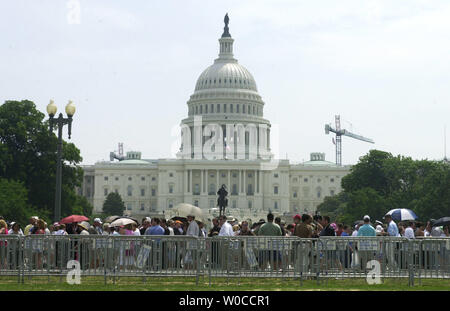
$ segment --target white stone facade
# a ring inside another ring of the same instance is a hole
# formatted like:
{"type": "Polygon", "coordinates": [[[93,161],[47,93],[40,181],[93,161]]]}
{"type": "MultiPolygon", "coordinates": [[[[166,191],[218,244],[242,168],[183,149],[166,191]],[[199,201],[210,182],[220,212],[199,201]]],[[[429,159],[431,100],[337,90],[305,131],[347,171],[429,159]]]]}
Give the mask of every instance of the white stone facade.
{"type": "Polygon", "coordinates": [[[233,58],[233,39],[224,33],[219,40],[220,45],[219,58],[201,74],[197,81],[194,93],[187,102],[188,118],[181,120],[182,144],[176,159],[141,160],[139,152],[130,153],[125,160],[117,162],[100,162],[84,168],[85,173],[83,185],[78,191],[94,205],[94,213],[101,213],[104,201],[108,193],[116,191],[120,194],[127,208],[127,213],[137,217],[165,214],[169,218],[174,207],[179,203],[191,203],[203,209],[205,214],[211,216],[216,212],[211,212],[216,206],[218,188],[225,183],[229,193],[227,213],[241,220],[245,219],[258,220],[265,217],[269,211],[286,218],[298,213],[314,213],[318,204],[322,202],[324,197],[340,193],[341,180],[349,171],[349,167],[340,167],[330,162],[325,161],[324,154],[312,152],[310,161],[300,164],[293,164],[288,160],[278,160],[272,170],[267,168],[267,164],[274,160],[270,145],[270,122],[263,118],[263,109],[265,104],[258,92],[254,77],[233,58]],[[209,133],[204,131],[210,124],[217,125],[217,131],[209,133]],[[214,146],[205,151],[204,145],[215,137],[214,146]],[[201,117],[202,125],[196,127],[195,123],[201,117]],[[231,134],[226,130],[230,127],[237,130],[231,134]],[[259,130],[252,132],[251,126],[255,126],[259,130]]]}

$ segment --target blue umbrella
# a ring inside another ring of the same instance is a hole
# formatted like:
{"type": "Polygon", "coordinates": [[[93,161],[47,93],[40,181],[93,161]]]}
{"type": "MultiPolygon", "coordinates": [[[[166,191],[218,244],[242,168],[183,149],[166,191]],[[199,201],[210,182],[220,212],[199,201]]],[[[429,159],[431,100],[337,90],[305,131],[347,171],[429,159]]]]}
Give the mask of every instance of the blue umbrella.
{"type": "Polygon", "coordinates": [[[418,218],[417,216],[412,210],[408,209],[392,209],[385,215],[391,215],[392,219],[396,221],[415,220],[418,218]]]}

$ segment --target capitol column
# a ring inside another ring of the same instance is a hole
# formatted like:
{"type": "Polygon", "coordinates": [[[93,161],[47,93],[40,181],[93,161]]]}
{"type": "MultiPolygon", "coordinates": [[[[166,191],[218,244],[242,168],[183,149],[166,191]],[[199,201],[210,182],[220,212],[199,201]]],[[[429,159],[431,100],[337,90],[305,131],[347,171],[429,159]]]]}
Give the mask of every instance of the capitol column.
{"type": "Polygon", "coordinates": [[[193,169],[189,170],[189,180],[190,178],[189,185],[189,191],[192,196],[193,193],[193,188],[192,184],[193,176],[192,177],[193,173],[193,170],[191,170],[193,169]]]}
{"type": "Polygon", "coordinates": [[[232,190],[230,190],[231,188],[231,170],[228,170],[228,183],[227,187],[229,192],[232,190]]]}
{"type": "Polygon", "coordinates": [[[203,195],[204,191],[204,170],[201,169],[200,172],[201,181],[200,186],[200,194],[203,195]]]}
{"type": "Polygon", "coordinates": [[[216,170],[216,188],[219,189],[220,188],[219,183],[219,170],[216,170]]]}
{"type": "Polygon", "coordinates": [[[245,196],[247,194],[247,190],[246,179],[247,170],[243,170],[243,192],[245,196]]]}

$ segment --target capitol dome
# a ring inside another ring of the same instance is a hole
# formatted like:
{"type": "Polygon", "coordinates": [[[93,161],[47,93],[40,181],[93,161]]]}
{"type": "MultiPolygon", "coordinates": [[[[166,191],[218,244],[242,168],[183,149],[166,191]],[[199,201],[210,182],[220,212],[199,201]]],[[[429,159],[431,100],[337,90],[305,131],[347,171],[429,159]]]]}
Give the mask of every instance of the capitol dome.
{"type": "Polygon", "coordinates": [[[229,19],[227,14],[224,20],[225,24],[224,31],[219,40],[219,54],[212,64],[202,72],[196,82],[194,92],[187,102],[189,116],[181,121],[183,127],[182,136],[186,141],[181,144],[180,152],[187,157],[192,157],[194,148],[194,127],[196,120],[203,120],[202,130],[206,124],[215,127],[220,125],[220,138],[228,148],[237,148],[239,142],[245,142],[246,158],[253,152],[261,155],[267,150],[266,154],[270,154],[270,122],[263,117],[264,103],[258,92],[255,80],[251,73],[234,58],[233,51],[234,40],[229,33],[228,24],[229,19]],[[228,133],[233,136],[227,138],[227,127],[232,126],[245,126],[244,133],[239,132],[243,137],[237,137],[238,133],[228,133]],[[255,151],[249,149],[254,140],[256,146],[261,146],[260,150],[255,151]],[[183,145],[190,146],[190,150],[183,149],[183,145]]]}
{"type": "Polygon", "coordinates": [[[229,59],[224,60],[219,58],[215,62],[215,63],[204,70],[198,79],[196,84],[195,91],[207,89],[225,88],[242,89],[248,89],[257,92],[257,87],[254,78],[248,70],[237,62],[237,60],[229,59]]]}

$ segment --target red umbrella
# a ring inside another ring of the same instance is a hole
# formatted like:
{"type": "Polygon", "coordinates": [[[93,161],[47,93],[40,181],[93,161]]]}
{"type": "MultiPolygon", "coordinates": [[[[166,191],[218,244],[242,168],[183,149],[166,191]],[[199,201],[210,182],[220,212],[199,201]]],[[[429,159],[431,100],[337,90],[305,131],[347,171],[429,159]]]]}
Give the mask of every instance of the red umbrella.
{"type": "Polygon", "coordinates": [[[73,223],[77,223],[83,221],[89,221],[89,218],[86,217],[81,215],[72,215],[62,219],[59,223],[64,224],[73,223]]]}

